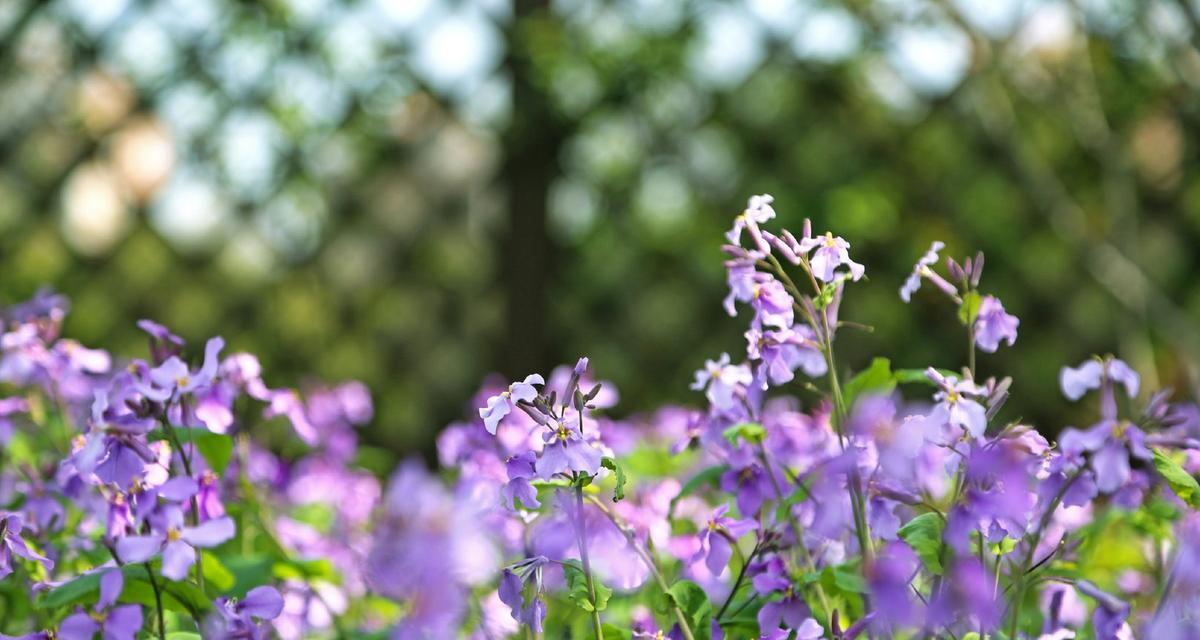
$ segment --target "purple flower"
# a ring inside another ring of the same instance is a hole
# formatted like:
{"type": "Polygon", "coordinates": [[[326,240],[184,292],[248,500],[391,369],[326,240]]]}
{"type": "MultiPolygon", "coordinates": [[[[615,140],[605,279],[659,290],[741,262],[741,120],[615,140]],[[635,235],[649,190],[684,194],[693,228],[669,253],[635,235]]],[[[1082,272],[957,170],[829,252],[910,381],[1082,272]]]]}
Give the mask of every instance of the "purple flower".
{"type": "Polygon", "coordinates": [[[530,451],[511,457],[506,464],[508,483],[502,488],[501,493],[506,505],[510,509],[516,510],[515,500],[519,500],[524,508],[535,509],[541,506],[537,496],[537,491],[529,481],[537,477],[535,465],[537,460],[534,452],[530,451]]]}
{"type": "Polygon", "coordinates": [[[704,368],[695,372],[695,380],[690,388],[694,390],[705,390],[707,398],[715,409],[722,412],[729,412],[738,406],[739,391],[744,392],[745,387],[753,381],[753,375],[747,365],[731,365],[729,355],[723,352],[717,361],[707,360],[704,368]]]}
{"type": "Polygon", "coordinates": [[[539,395],[534,385],[544,385],[544,380],[540,374],[531,374],[521,382],[515,382],[510,385],[507,390],[488,399],[486,407],[479,409],[479,414],[482,419],[488,432],[495,435],[498,423],[515,408],[517,402],[523,401],[530,402],[539,395]]]}
{"type": "Polygon", "coordinates": [[[864,275],[864,266],[850,259],[848,251],[850,244],[840,237],[836,237],[828,232],[823,236],[803,238],[799,244],[800,253],[806,253],[813,252],[810,258],[810,264],[814,277],[824,282],[832,282],[835,278],[835,270],[842,265],[846,265],[851,279],[857,281],[864,275]]]}
{"type": "Polygon", "coordinates": [[[906,626],[914,623],[918,618],[919,611],[910,585],[920,567],[916,554],[906,543],[893,541],[888,543],[880,552],[866,574],[877,614],[876,625],[888,630],[906,626]]]}
{"type": "Polygon", "coordinates": [[[162,575],[176,581],[185,579],[196,557],[195,547],[214,547],[232,538],[236,532],[233,520],[227,517],[210,520],[193,527],[184,526],[184,518],[182,510],[174,506],[169,506],[164,509],[160,530],[149,535],[127,536],[117,541],[116,550],[123,563],[143,562],[162,552],[163,556],[162,575]]]}
{"type": "Polygon", "coordinates": [[[147,333],[150,337],[150,350],[153,362],[161,364],[171,357],[180,355],[185,344],[183,339],[173,333],[163,325],[148,319],[142,319],[137,322],[137,326],[147,333]]]}
{"type": "Polygon", "coordinates": [[[33,551],[21,536],[24,526],[21,516],[14,513],[0,512],[0,580],[12,574],[12,555],[42,564],[46,570],[52,569],[54,565],[52,561],[33,551]]]}
{"type": "Polygon", "coordinates": [[[270,637],[267,631],[259,626],[259,621],[273,620],[279,616],[284,606],[284,599],[274,586],[260,586],[249,590],[243,598],[239,599],[221,597],[215,603],[218,616],[216,624],[210,624],[207,630],[209,635],[221,640],[260,640],[270,637]]]}
{"type": "Polygon", "coordinates": [[[224,340],[219,336],[210,339],[206,344],[204,362],[199,370],[193,371],[177,356],[170,356],[160,365],[145,372],[144,377],[138,380],[136,388],[144,396],[153,402],[166,403],[205,388],[212,383],[218,372],[220,351],[224,348],[224,340]]]}
{"type": "Polygon", "coordinates": [[[688,563],[693,564],[704,558],[707,568],[717,577],[725,570],[732,555],[731,539],[735,541],[743,535],[758,528],[757,524],[751,519],[738,520],[725,516],[729,505],[722,504],[714,510],[698,535],[699,547],[688,563]]]}
{"type": "Polygon", "coordinates": [[[1048,583],[1046,587],[1042,589],[1039,595],[1039,603],[1043,613],[1044,622],[1043,627],[1043,634],[1050,634],[1066,626],[1081,628],[1085,623],[1088,609],[1072,585],[1058,583],[1048,583]]]}
{"type": "Polygon", "coordinates": [[[72,456],[76,468],[84,474],[93,473],[105,484],[114,484],[126,490],[135,478],[143,473],[146,464],[155,461],[156,457],[145,441],[145,435],[157,425],[152,418],[141,418],[130,412],[122,402],[125,397],[125,389],[121,387],[121,378],[114,379],[112,390],[96,390],[92,406],[91,429],[83,441],[83,445],[72,456]],[[117,400],[110,408],[110,400],[117,400]]]}
{"type": "Polygon", "coordinates": [[[817,343],[811,329],[805,326],[799,326],[788,329],[772,330],[763,331],[754,327],[745,333],[747,341],[747,354],[750,359],[759,361],[757,379],[762,386],[786,384],[794,378],[794,371],[800,369],[810,377],[818,377],[827,373],[827,363],[817,343]]]}
{"type": "Polygon", "coordinates": [[[1060,384],[1064,394],[1070,400],[1079,400],[1088,390],[1101,388],[1102,384],[1116,382],[1124,385],[1127,393],[1131,398],[1137,395],[1141,377],[1124,362],[1114,357],[1104,360],[1091,359],[1074,368],[1064,366],[1060,373],[1060,384]]]}
{"type": "Polygon", "coordinates": [[[134,640],[141,629],[143,621],[141,606],[135,604],[114,606],[123,589],[123,576],[120,569],[110,569],[104,573],[100,580],[100,597],[91,612],[78,611],[64,619],[59,630],[59,637],[65,640],[91,640],[97,632],[106,640],[134,640]]]}
{"type": "Polygon", "coordinates": [[[544,447],[540,457],[536,463],[536,470],[539,477],[548,480],[558,473],[568,474],[575,472],[591,475],[598,474],[603,456],[601,451],[585,440],[581,433],[564,418],[544,434],[544,447]]]}
{"type": "Polygon", "coordinates": [[[1093,632],[1096,640],[1118,640],[1120,633],[1126,625],[1126,620],[1132,608],[1129,604],[1112,595],[1102,591],[1093,584],[1085,580],[1078,580],[1076,586],[1080,592],[1096,601],[1096,605],[1092,619],[1093,632]]]}
{"type": "MultiPolygon", "coordinates": [[[[768,634],[778,630],[781,624],[787,629],[796,629],[801,631],[800,638],[821,637],[821,626],[817,624],[817,636],[808,635],[813,631],[809,624],[811,612],[805,602],[795,591],[795,581],[791,578],[781,557],[774,556],[754,569],[758,571],[752,579],[752,585],[759,595],[766,597],[776,594],[781,594],[781,598],[768,601],[760,610],[757,617],[761,633],[768,634]]],[[[780,637],[787,638],[787,633],[780,637]]]]}
{"type": "Polygon", "coordinates": [[[975,337],[976,343],[981,350],[992,354],[997,350],[1001,340],[1006,340],[1009,346],[1013,345],[1017,337],[1017,330],[1019,323],[1019,319],[1012,315],[1006,313],[1000,301],[993,296],[988,295],[982,298],[975,323],[975,337]]]}
{"type": "Polygon", "coordinates": [[[774,198],[768,194],[751,196],[743,213],[737,216],[734,221],[734,226],[726,233],[726,237],[733,245],[740,245],[741,234],[743,229],[750,227],[753,234],[757,231],[757,226],[762,224],[775,217],[776,213],[771,205],[774,198]]]}
{"type": "Polygon", "coordinates": [[[928,251],[918,260],[909,276],[900,290],[900,297],[906,303],[910,301],[912,294],[919,290],[922,277],[933,274],[930,267],[938,262],[938,252],[944,248],[944,243],[940,241],[934,241],[928,251]]]}
{"type": "Polygon", "coordinates": [[[0,446],[7,446],[13,434],[13,429],[12,416],[22,413],[28,413],[28,403],[26,399],[21,397],[12,397],[8,398],[0,398],[0,446]]]}
{"type": "Polygon", "coordinates": [[[955,376],[944,376],[931,367],[926,370],[926,375],[941,388],[933,397],[938,403],[928,417],[929,421],[935,424],[948,424],[963,429],[972,436],[978,438],[983,436],[987,426],[986,409],[975,399],[986,397],[986,392],[972,381],[968,380],[959,381],[955,376]]]}
{"type": "Polygon", "coordinates": [[[543,596],[543,566],[550,561],[544,556],[536,556],[504,569],[498,591],[500,600],[511,609],[512,618],[522,624],[527,625],[537,634],[542,633],[544,620],[547,612],[543,596]]]}
{"type": "Polygon", "coordinates": [[[721,475],[720,484],[723,491],[735,494],[739,511],[743,514],[750,516],[757,514],[764,501],[770,497],[773,489],[770,477],[762,466],[751,460],[746,460],[744,464],[739,465],[731,464],[730,469],[721,475]]]}

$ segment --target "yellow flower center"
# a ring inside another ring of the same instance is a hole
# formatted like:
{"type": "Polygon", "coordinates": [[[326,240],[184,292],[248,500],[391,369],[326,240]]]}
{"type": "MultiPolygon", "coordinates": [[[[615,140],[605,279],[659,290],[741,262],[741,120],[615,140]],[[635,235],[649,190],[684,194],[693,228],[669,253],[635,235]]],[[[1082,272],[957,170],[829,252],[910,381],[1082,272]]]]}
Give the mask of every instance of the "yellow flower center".
{"type": "Polygon", "coordinates": [[[560,441],[567,441],[570,436],[570,432],[563,423],[560,423],[556,431],[556,434],[560,441]]]}
{"type": "Polygon", "coordinates": [[[178,387],[186,387],[189,383],[189,378],[186,374],[177,379],[176,383],[178,387]]]}
{"type": "Polygon", "coordinates": [[[169,527],[167,533],[167,540],[170,542],[175,542],[180,540],[182,536],[181,531],[174,527],[169,527]]]}
{"type": "Polygon", "coordinates": [[[833,237],[831,232],[827,232],[825,235],[824,244],[826,247],[833,248],[837,246],[836,242],[833,237]]]}
{"type": "Polygon", "coordinates": [[[90,611],[89,616],[96,622],[101,624],[105,622],[107,617],[107,613],[102,611],[90,611]]]}

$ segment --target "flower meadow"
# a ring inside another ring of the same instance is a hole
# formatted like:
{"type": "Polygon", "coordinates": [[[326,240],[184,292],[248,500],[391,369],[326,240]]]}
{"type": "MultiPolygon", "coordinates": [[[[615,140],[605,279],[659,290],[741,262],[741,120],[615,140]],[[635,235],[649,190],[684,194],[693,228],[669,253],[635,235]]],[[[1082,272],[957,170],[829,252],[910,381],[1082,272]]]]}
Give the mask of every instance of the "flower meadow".
{"type": "Polygon", "coordinates": [[[602,639],[1097,638],[1200,639],[1200,407],[1168,390],[1143,390],[1136,370],[1110,354],[1063,366],[1058,382],[1065,402],[1084,403],[1093,420],[1086,427],[1056,425],[1054,438],[1008,416],[1010,378],[976,375],[989,353],[1017,347],[1020,324],[985,287],[984,256],[942,260],[935,242],[899,287],[898,314],[905,303],[940,304],[969,347],[967,361],[896,367],[883,356],[854,367],[838,360],[836,346],[865,327],[841,318],[867,268],[851,259],[849,242],[830,233],[768,229],[775,217],[771,196],[753,196],[726,236],[727,313],[746,320],[745,352],[704,361],[692,384],[698,408],[670,407],[619,419],[617,388],[596,378],[589,360],[509,381],[485,383],[464,421],[450,425],[438,436],[439,471],[410,459],[382,478],[364,465],[357,432],[372,420],[372,396],[359,382],[276,389],[253,354],[228,352],[221,337],[191,346],[162,325],[143,319],[149,350],[134,357],[118,356],[60,335],[70,302],[49,292],[3,310],[0,343],[0,637],[123,640],[137,638],[591,638],[602,639]]]}

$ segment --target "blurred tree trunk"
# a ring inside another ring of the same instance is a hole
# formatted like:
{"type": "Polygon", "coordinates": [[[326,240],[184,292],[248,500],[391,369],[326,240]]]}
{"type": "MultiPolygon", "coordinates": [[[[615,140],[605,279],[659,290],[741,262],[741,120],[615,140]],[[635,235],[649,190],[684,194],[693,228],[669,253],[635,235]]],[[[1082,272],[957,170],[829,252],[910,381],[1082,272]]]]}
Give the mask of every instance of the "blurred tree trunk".
{"type": "Polygon", "coordinates": [[[533,56],[552,53],[531,50],[525,35],[535,22],[554,20],[547,0],[514,0],[513,18],[507,28],[507,51],[504,70],[512,82],[512,117],[503,137],[503,158],[500,176],[507,193],[508,231],[501,248],[507,301],[506,320],[506,352],[501,363],[503,371],[512,376],[543,370],[548,364],[547,305],[550,276],[553,272],[554,253],[547,232],[548,194],[557,173],[560,151],[566,137],[566,126],[554,111],[545,89],[537,80],[533,56]]]}

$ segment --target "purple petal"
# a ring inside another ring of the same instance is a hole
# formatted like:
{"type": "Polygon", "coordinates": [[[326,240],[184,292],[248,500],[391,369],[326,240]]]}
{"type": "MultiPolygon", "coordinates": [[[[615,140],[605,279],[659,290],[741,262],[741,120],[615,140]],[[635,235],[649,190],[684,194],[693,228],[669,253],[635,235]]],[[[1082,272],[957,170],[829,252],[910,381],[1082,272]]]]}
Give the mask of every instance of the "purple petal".
{"type": "Polygon", "coordinates": [[[59,628],[58,637],[63,640],[91,640],[97,631],[99,631],[99,625],[86,613],[80,612],[71,615],[63,621],[59,628]]]}
{"type": "Polygon", "coordinates": [[[123,589],[123,575],[120,569],[112,569],[105,572],[100,580],[100,595],[97,605],[97,609],[106,609],[115,604],[123,589]]]}
{"type": "Polygon", "coordinates": [[[165,499],[177,502],[181,502],[190,498],[199,491],[199,487],[194,479],[187,477],[176,477],[169,480],[158,489],[158,494],[165,499]]]}
{"type": "Polygon", "coordinates": [[[233,519],[227,517],[222,517],[199,524],[195,527],[183,528],[181,537],[185,541],[198,547],[211,547],[216,546],[234,537],[236,529],[233,519]]]}
{"type": "Polygon", "coordinates": [[[163,537],[156,534],[147,536],[127,536],[118,540],[116,544],[117,556],[125,563],[134,563],[143,562],[155,556],[162,549],[163,537]]]}
{"type": "Polygon", "coordinates": [[[709,552],[706,559],[706,565],[714,576],[719,576],[725,570],[732,555],[732,549],[728,541],[721,534],[713,533],[709,538],[709,552]]]}
{"type": "Polygon", "coordinates": [[[244,598],[239,602],[239,606],[243,612],[259,619],[268,620],[276,618],[281,612],[284,604],[283,599],[278,590],[271,586],[261,586],[250,590],[244,598]]]}
{"type": "Polygon", "coordinates": [[[111,609],[104,624],[104,640],[134,640],[141,629],[143,624],[143,615],[140,605],[125,605],[111,609]]]}
{"type": "Polygon", "coordinates": [[[188,544],[182,541],[174,541],[167,544],[163,552],[162,573],[165,577],[177,581],[185,579],[190,568],[195,563],[195,550],[188,544]]]}

